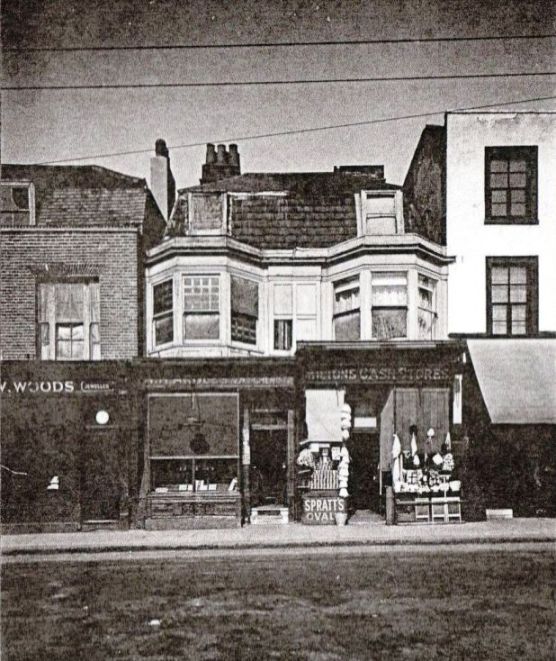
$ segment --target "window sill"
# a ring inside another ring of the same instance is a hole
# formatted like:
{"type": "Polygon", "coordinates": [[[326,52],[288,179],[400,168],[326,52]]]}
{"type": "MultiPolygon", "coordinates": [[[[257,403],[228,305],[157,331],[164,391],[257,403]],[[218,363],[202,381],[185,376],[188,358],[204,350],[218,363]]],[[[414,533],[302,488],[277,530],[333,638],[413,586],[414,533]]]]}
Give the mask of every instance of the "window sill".
{"type": "Polygon", "coordinates": [[[486,217],[484,221],[485,226],[486,225],[539,225],[539,218],[526,218],[500,217],[492,218],[486,217]]]}

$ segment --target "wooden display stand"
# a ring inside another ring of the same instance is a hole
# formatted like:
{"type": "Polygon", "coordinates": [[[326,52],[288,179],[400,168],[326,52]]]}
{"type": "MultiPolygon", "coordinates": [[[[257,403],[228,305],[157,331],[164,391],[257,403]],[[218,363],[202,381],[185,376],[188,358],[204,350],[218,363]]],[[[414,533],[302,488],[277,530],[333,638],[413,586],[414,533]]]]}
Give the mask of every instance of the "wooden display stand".
{"type": "Polygon", "coordinates": [[[166,493],[152,492],[146,497],[146,513],[145,528],[154,530],[169,529],[236,527],[241,525],[241,497],[239,491],[220,491],[180,492],[173,490],[166,493]]]}
{"type": "Polygon", "coordinates": [[[429,497],[411,497],[411,494],[395,494],[395,522],[400,524],[407,523],[424,523],[428,524],[462,522],[461,513],[461,498],[457,496],[429,497]]]}

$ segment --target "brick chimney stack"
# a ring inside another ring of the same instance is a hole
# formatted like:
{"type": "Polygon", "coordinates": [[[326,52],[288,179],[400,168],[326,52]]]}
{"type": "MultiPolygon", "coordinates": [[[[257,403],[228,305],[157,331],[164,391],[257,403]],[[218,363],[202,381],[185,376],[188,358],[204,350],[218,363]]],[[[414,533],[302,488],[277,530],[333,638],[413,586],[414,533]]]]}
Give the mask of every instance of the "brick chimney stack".
{"type": "Polygon", "coordinates": [[[155,155],[151,159],[151,191],[165,220],[169,219],[175,201],[176,191],[175,180],[170,165],[169,151],[165,142],[163,139],[157,139],[155,145],[155,155]]]}
{"type": "Polygon", "coordinates": [[[215,145],[209,143],[207,146],[205,163],[202,167],[202,176],[200,180],[201,184],[218,181],[217,180],[239,175],[241,174],[240,161],[240,155],[236,144],[229,144],[229,152],[224,144],[219,144],[215,150],[215,145]]]}

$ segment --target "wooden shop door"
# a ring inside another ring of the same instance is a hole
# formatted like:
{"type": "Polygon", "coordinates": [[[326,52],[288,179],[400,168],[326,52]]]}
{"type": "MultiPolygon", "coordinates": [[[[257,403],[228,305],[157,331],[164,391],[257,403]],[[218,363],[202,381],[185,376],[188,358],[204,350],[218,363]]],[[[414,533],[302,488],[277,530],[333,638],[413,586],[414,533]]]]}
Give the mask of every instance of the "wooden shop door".
{"type": "Polygon", "coordinates": [[[120,475],[124,468],[121,464],[121,459],[118,455],[118,434],[113,430],[96,430],[85,434],[82,441],[81,466],[81,518],[83,523],[94,521],[114,521],[119,519],[120,501],[122,493],[122,481],[120,475]]]}

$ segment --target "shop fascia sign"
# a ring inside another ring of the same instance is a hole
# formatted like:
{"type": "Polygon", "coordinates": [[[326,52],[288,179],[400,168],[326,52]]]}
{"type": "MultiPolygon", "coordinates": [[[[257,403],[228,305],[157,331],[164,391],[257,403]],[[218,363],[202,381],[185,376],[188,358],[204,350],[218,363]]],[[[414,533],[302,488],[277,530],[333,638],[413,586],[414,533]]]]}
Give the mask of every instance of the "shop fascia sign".
{"type": "Polygon", "coordinates": [[[407,383],[437,381],[446,381],[450,379],[450,372],[448,367],[436,366],[425,367],[421,366],[387,367],[370,367],[362,366],[306,370],[304,378],[306,382],[313,383],[407,383]]]}
{"type": "Polygon", "coordinates": [[[278,387],[289,388],[293,387],[294,383],[293,377],[281,376],[258,376],[256,377],[203,377],[195,378],[191,377],[185,378],[158,378],[146,379],[144,383],[146,389],[151,390],[192,390],[218,388],[259,387],[278,387]]]}
{"type": "Polygon", "coordinates": [[[0,394],[13,394],[24,395],[47,394],[64,395],[80,393],[93,394],[99,394],[110,393],[115,390],[115,382],[105,381],[63,380],[14,380],[0,380],[0,394]]]}

